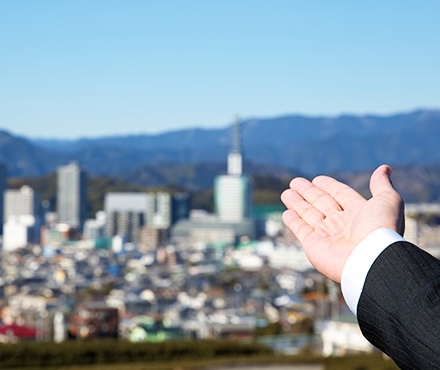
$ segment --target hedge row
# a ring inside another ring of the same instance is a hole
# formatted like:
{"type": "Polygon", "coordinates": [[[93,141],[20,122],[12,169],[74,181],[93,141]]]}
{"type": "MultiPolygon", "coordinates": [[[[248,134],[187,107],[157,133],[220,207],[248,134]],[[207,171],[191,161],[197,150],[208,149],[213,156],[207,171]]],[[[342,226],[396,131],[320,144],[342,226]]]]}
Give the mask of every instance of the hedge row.
{"type": "Polygon", "coordinates": [[[156,343],[133,343],[116,341],[89,341],[84,342],[70,341],[57,344],[53,343],[34,343],[0,344],[0,368],[31,367],[44,367],[51,366],[120,363],[162,361],[210,359],[225,357],[235,357],[270,354],[270,350],[258,344],[229,341],[187,341],[156,343]]]}

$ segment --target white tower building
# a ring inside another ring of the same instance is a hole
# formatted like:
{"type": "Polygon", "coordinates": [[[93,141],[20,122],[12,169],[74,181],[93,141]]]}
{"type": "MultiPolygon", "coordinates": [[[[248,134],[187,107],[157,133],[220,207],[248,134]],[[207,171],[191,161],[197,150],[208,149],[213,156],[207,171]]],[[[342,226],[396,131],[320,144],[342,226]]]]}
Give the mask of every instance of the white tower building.
{"type": "Polygon", "coordinates": [[[251,188],[249,179],[242,175],[241,129],[241,122],[237,119],[233,129],[233,145],[232,150],[228,157],[228,170],[226,175],[216,177],[214,186],[215,188],[215,207],[218,218],[222,222],[240,222],[250,216],[251,202],[251,188]]]}
{"type": "Polygon", "coordinates": [[[0,235],[3,235],[3,225],[5,221],[6,223],[6,219],[4,219],[4,192],[6,191],[7,185],[7,180],[8,174],[7,167],[4,163],[0,163],[0,235]]]}
{"type": "Polygon", "coordinates": [[[24,247],[29,243],[39,243],[39,231],[41,224],[40,203],[38,195],[29,186],[24,186],[18,190],[6,190],[4,194],[4,202],[5,206],[4,213],[5,224],[4,225],[3,248],[5,251],[9,251],[24,247]]]}
{"type": "Polygon", "coordinates": [[[5,191],[4,196],[4,218],[6,221],[13,216],[18,216],[29,215],[33,216],[38,215],[39,217],[40,209],[40,204],[38,195],[34,191],[33,189],[28,186],[22,186],[20,190],[13,189],[9,189],[5,191]]]}
{"type": "Polygon", "coordinates": [[[239,119],[237,118],[236,122],[233,128],[233,145],[231,153],[228,156],[228,175],[235,176],[242,176],[242,164],[241,141],[241,125],[239,119]]]}

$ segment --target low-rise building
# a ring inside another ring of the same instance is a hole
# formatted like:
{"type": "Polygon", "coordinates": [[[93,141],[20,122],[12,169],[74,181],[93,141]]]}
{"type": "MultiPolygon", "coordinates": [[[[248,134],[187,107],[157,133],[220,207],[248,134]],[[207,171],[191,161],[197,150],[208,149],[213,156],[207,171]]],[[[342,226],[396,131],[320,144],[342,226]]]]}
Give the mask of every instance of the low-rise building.
{"type": "Polygon", "coordinates": [[[78,304],[72,316],[71,323],[69,329],[71,336],[81,339],[91,339],[114,338],[118,338],[118,330],[119,320],[118,309],[113,307],[109,307],[105,302],[95,302],[91,301],[78,304]]]}

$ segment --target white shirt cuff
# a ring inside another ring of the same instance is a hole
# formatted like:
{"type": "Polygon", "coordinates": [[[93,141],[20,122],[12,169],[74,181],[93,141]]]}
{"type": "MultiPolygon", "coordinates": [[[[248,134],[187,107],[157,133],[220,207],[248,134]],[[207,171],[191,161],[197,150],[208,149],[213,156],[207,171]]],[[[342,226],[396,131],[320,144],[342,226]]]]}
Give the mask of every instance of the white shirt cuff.
{"type": "Polygon", "coordinates": [[[356,315],[357,311],[357,307],[368,272],[373,263],[386,247],[398,241],[404,241],[401,235],[389,229],[382,228],[374,231],[358,244],[349,257],[344,267],[341,279],[341,288],[345,301],[352,312],[356,315]]]}

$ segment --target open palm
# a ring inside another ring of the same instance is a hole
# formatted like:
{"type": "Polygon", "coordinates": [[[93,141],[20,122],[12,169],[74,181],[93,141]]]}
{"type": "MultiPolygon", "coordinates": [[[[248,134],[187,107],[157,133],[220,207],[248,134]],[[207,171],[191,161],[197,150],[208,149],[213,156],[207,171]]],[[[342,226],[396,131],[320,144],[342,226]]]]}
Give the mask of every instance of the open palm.
{"type": "Polygon", "coordinates": [[[370,178],[370,187],[373,197],[368,201],[350,187],[329,177],[319,176],[311,182],[302,178],[296,178],[291,181],[289,189],[282,193],[281,199],[288,209],[283,215],[283,220],[287,227],[295,234],[302,245],[309,259],[316,269],[334,281],[340,282],[343,269],[346,261],[353,250],[363,239],[376,229],[387,228],[403,234],[404,229],[403,220],[403,203],[399,195],[393,188],[389,178],[392,169],[385,165],[378,168],[370,178]]]}

